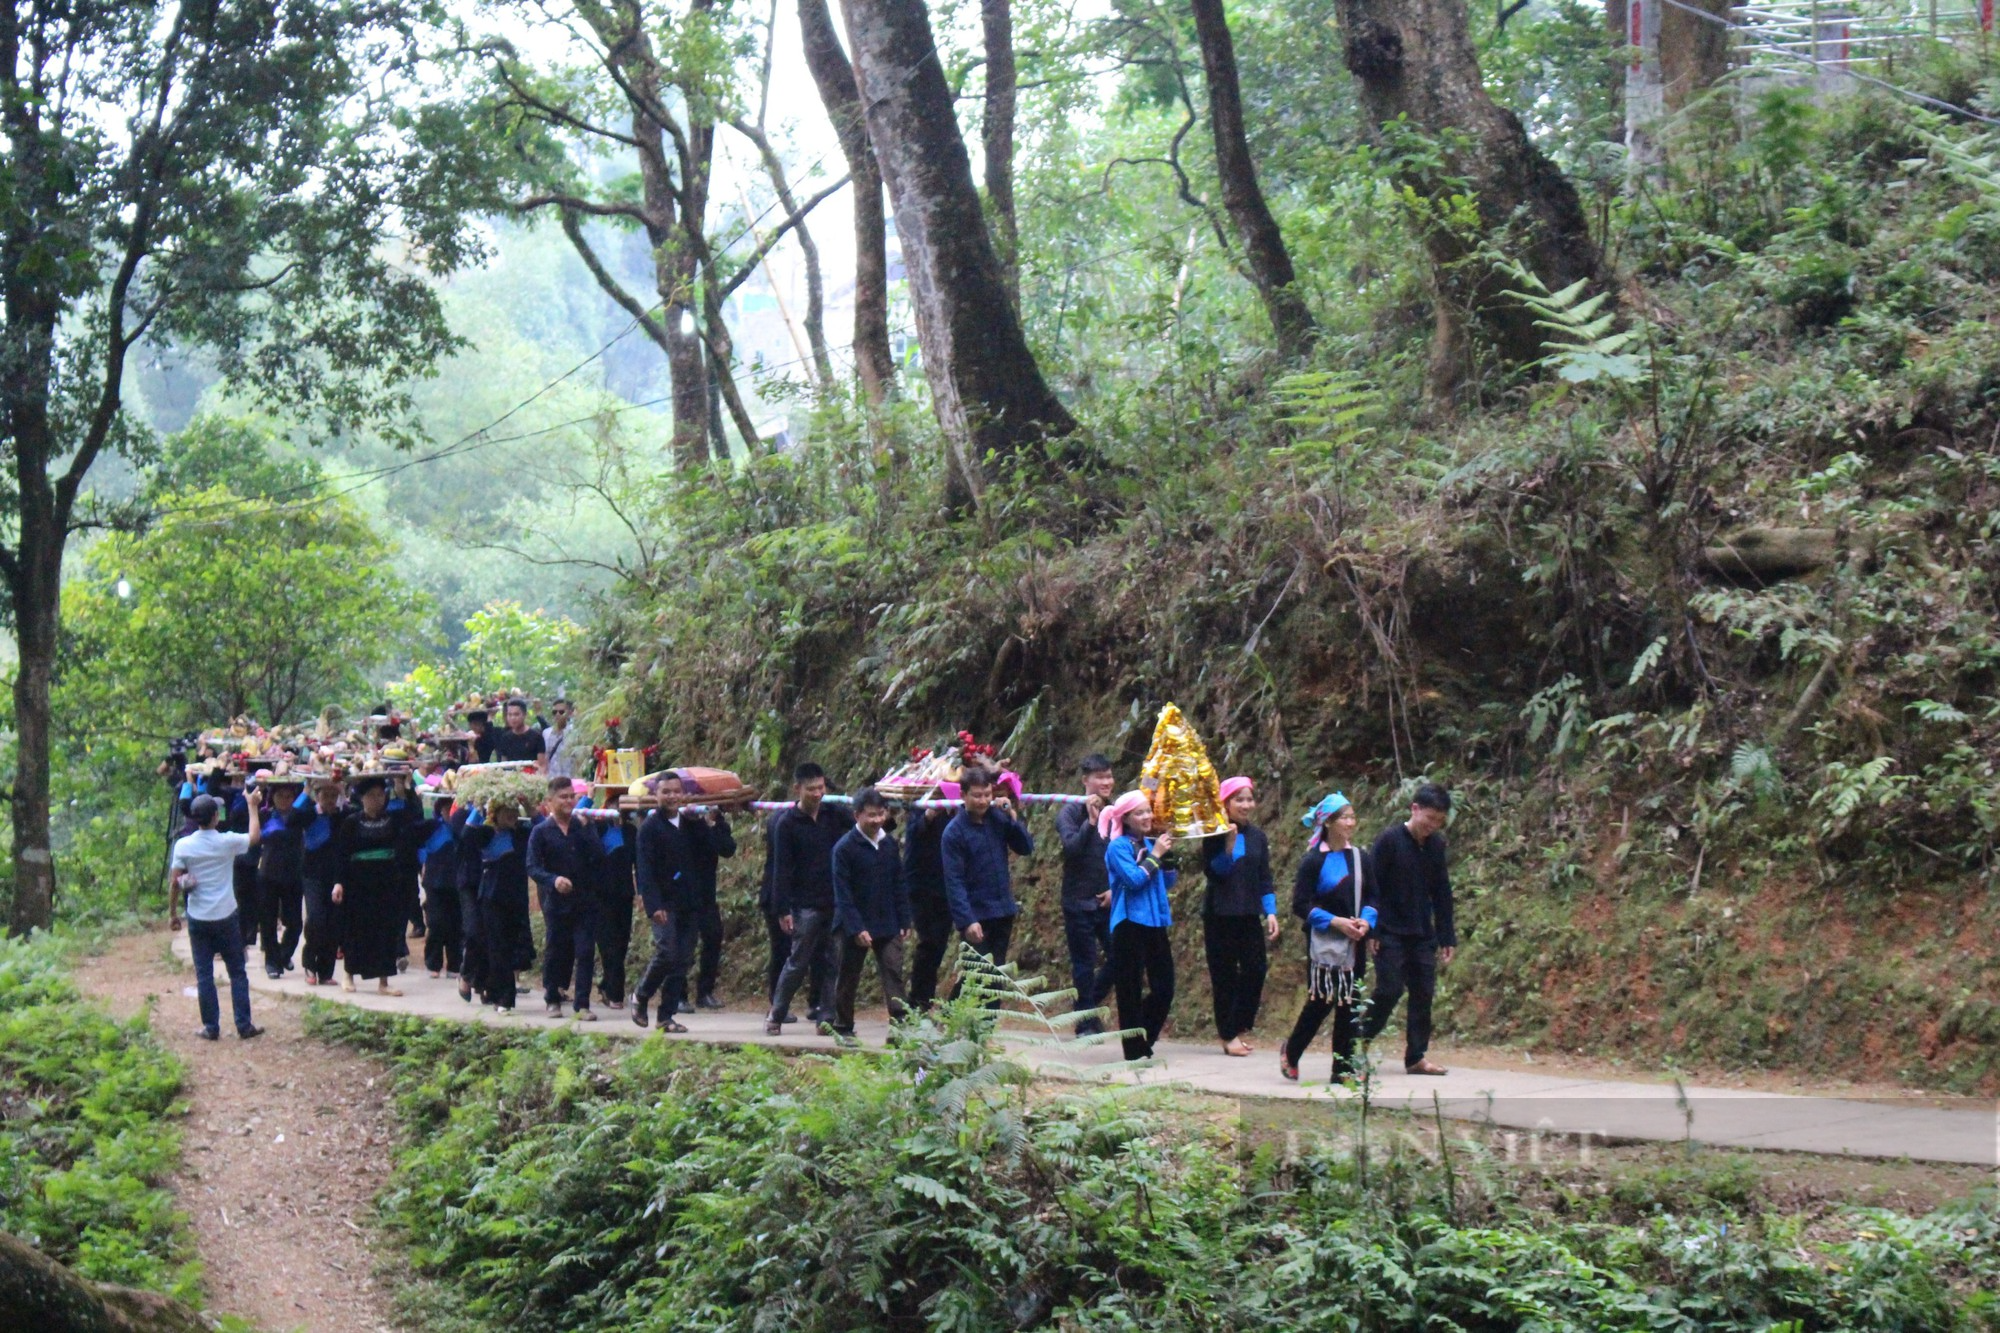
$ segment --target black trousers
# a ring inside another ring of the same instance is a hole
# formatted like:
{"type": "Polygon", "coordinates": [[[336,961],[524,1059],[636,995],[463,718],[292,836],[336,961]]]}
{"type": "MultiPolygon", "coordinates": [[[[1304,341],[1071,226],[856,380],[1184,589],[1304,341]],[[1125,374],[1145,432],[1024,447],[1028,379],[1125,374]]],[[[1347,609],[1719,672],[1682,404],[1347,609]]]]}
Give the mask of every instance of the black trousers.
{"type": "Polygon", "coordinates": [[[477,886],[460,883],[454,891],[459,908],[458,932],[461,943],[460,981],[465,990],[485,995],[490,984],[492,955],[488,945],[477,886]]]}
{"type": "Polygon", "coordinates": [[[874,956],[888,1014],[892,1021],[901,1019],[908,1011],[904,965],[904,942],[899,934],[873,938],[871,946],[863,946],[851,936],[842,936],[841,969],[836,988],[833,1022],[837,1032],[851,1036],[854,1030],[856,998],[863,968],[870,954],[874,956]]]}
{"type": "Polygon", "coordinates": [[[299,883],[267,880],[260,877],[257,882],[258,928],[259,947],[267,970],[274,967],[281,972],[290,968],[301,938],[303,889],[299,883]]]}
{"type": "Polygon", "coordinates": [[[339,907],[331,898],[332,881],[308,878],[303,885],[304,927],[303,936],[304,944],[301,963],[306,972],[323,981],[332,979],[336,968],[340,936],[339,907]]]}
{"type": "MultiPolygon", "coordinates": [[[[1072,1008],[1083,1011],[1101,1006],[1111,991],[1114,982],[1108,908],[1099,906],[1093,901],[1087,906],[1064,905],[1063,912],[1066,942],[1071,964],[1072,985],[1077,992],[1072,1008]]],[[[1093,1019],[1080,1023],[1075,1030],[1079,1036],[1103,1031],[1101,1021],[1093,1019]]]]}
{"type": "Polygon", "coordinates": [[[1253,1029],[1258,1015],[1267,972],[1266,940],[1261,915],[1212,915],[1204,917],[1204,946],[1212,990],[1216,1024],[1220,1038],[1226,1042],[1253,1029]]]}
{"type": "Polygon", "coordinates": [[[595,937],[598,915],[595,902],[586,900],[544,913],[546,952],[543,970],[544,1000],[549,1005],[559,1004],[561,993],[568,988],[576,1010],[589,1009],[595,960],[595,937]]]}
{"type": "Polygon", "coordinates": [[[427,970],[434,972],[462,973],[464,965],[464,949],[463,905],[455,888],[426,884],[423,889],[425,913],[425,935],[424,958],[427,970]]]}
{"type": "Polygon", "coordinates": [[[1141,1035],[1123,1038],[1124,1055],[1128,1061],[1149,1058],[1167,1019],[1175,993],[1175,972],[1168,927],[1148,926],[1125,919],[1112,930],[1112,953],[1118,1022],[1121,1029],[1142,1029],[1141,1035]]]}
{"type": "Polygon", "coordinates": [[[690,913],[669,913],[667,924],[649,920],[653,953],[634,993],[634,1002],[644,1007],[657,995],[662,999],[661,1020],[663,1024],[673,1018],[675,1005],[685,986],[685,982],[699,937],[698,920],[690,913]]]}
{"type": "Polygon", "coordinates": [[[1359,1026],[1355,1002],[1340,1004],[1333,998],[1309,998],[1285,1043],[1284,1052],[1287,1064],[1296,1067],[1317,1036],[1330,1012],[1333,1016],[1333,1079],[1343,1079],[1357,1072],[1353,1056],[1359,1026]]]}
{"type": "Polygon", "coordinates": [[[783,1014],[801,984],[809,983],[809,1012],[818,1012],[828,1021],[834,1017],[837,985],[844,937],[836,926],[833,909],[807,909],[795,913],[790,953],[780,974],[772,997],[771,1014],[783,1014]]]}
{"type": "Polygon", "coordinates": [[[1382,934],[1379,953],[1374,956],[1376,980],[1361,1033],[1362,1040],[1371,1040],[1385,1029],[1397,1005],[1407,990],[1409,1001],[1406,1024],[1405,1067],[1414,1065],[1425,1059],[1432,1034],[1432,1013],[1437,971],[1437,945],[1434,939],[1382,934]]]}
{"type": "Polygon", "coordinates": [[[533,959],[533,940],[525,896],[503,890],[480,895],[478,900],[480,933],[485,953],[485,997],[490,1004],[510,1009],[515,1006],[518,992],[517,973],[523,959],[533,959]]]}
{"type": "MultiPolygon", "coordinates": [[[[687,914],[698,939],[698,971],[692,961],[688,970],[696,974],[696,995],[704,997],[712,995],[718,983],[724,929],[719,904],[711,900],[687,914]]],[[[688,999],[685,974],[678,994],[682,1003],[688,999]]]]}
{"type": "MultiPolygon", "coordinates": [[[[767,998],[775,1000],[779,980],[794,947],[795,937],[783,931],[780,914],[766,912],[765,916],[770,952],[767,967],[767,998]]],[[[837,959],[814,957],[809,960],[810,969],[807,985],[810,1008],[815,1008],[822,993],[830,995],[829,987],[837,981],[837,959]]]]}
{"type": "Polygon", "coordinates": [[[940,894],[913,894],[915,944],[910,963],[908,1002],[914,1008],[921,1009],[929,1006],[936,998],[939,972],[953,935],[949,906],[940,894]]]}
{"type": "Polygon", "coordinates": [[[629,891],[599,900],[596,930],[596,946],[601,975],[598,984],[599,995],[607,1002],[622,1003],[626,997],[627,965],[633,930],[633,893],[629,891]]]}
{"type": "Polygon", "coordinates": [[[789,956],[792,938],[782,930],[780,913],[769,911],[763,913],[766,924],[768,948],[766,996],[768,1001],[775,995],[778,979],[789,956]]]}

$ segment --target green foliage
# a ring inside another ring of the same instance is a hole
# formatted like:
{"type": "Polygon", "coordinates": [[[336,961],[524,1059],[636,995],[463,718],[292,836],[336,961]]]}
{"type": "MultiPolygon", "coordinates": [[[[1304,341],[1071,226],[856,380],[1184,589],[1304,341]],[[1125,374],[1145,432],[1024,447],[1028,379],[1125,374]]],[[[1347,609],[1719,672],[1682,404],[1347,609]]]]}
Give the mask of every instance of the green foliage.
{"type": "MultiPolygon", "coordinates": [[[[313,1005],[311,1029],[389,1056],[410,1136],[383,1206],[422,1275],[442,1285],[468,1329],[570,1330],[956,1328],[1697,1328],[1762,1333],[1790,1318],[1819,1329],[1977,1331],[1989,1304],[1975,1293],[2000,1275],[2000,1219],[1989,1196],[1922,1218],[1859,1209],[1809,1241],[1792,1219],[1760,1213],[1753,1179],[1739,1166],[1694,1165],[1620,1178],[1582,1220],[1523,1209],[1506,1176],[1476,1143],[1422,1138],[1405,1122],[1286,1103],[1287,1151],[1237,1141],[1164,1091],[1052,1084],[1034,1090],[990,1048],[993,1013],[971,994],[899,1033],[885,1053],[828,1058],[651,1041],[623,1050],[567,1035],[527,1036],[313,1005]]],[[[1034,982],[979,970],[1013,1004],[1032,1002],[1034,982]]]]}
{"type": "Polygon", "coordinates": [[[442,721],[447,708],[470,694],[499,690],[516,691],[544,701],[554,698],[578,672],[581,627],[564,617],[526,608],[516,601],[495,601],[476,612],[465,622],[466,638],[453,658],[420,664],[401,679],[388,684],[391,704],[431,726],[442,721]]]}
{"type": "Polygon", "coordinates": [[[1515,262],[1502,268],[1522,289],[1506,293],[1535,313],[1537,326],[1552,331],[1544,343],[1546,354],[1540,364],[1553,368],[1561,380],[1577,385],[1598,382],[1639,383],[1649,376],[1645,360],[1624,350],[1639,335],[1633,330],[1614,331],[1617,312],[1605,309],[1612,293],[1606,291],[1585,297],[1588,281],[1582,279],[1554,293],[1533,273],[1515,262]]]}
{"type": "Polygon", "coordinates": [[[198,1274],[185,1221],[164,1184],[178,1159],[179,1136],[170,1119],[181,1110],[182,1065],[149,1037],[146,1015],[119,1024],[79,996],[63,971],[64,940],[45,934],[30,942],[0,938],[0,1226],[92,1279],[163,1291],[184,1299],[198,1299],[198,1274]]]}
{"type": "Polygon", "coordinates": [[[219,724],[244,713],[267,725],[308,721],[326,704],[353,709],[379,667],[415,646],[425,608],[391,571],[392,549],[345,502],[319,493],[280,504],[247,499],[218,487],[164,497],[160,518],[141,534],[112,533],[88,549],[83,574],[65,588],[64,617],[67,639],[60,710],[78,726],[125,726],[156,738],[219,724]]]}
{"type": "Polygon", "coordinates": [[[1369,422],[1383,411],[1380,393],[1358,376],[1340,372],[1318,371],[1287,376],[1274,387],[1275,403],[1284,414],[1279,420],[1312,436],[1275,451],[1278,455],[1324,466],[1342,460],[1343,456],[1364,442],[1376,428],[1369,422]]]}

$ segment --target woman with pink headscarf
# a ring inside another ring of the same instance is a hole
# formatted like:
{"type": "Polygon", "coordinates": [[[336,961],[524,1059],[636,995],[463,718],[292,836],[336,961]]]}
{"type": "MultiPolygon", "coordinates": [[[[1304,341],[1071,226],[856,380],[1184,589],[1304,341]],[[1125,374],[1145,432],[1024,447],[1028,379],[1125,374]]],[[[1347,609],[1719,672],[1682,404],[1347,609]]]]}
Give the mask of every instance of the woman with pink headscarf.
{"type": "Polygon", "coordinates": [[[1251,778],[1236,775],[1220,783],[1220,797],[1231,826],[1219,851],[1205,856],[1204,948],[1211,984],[1217,1030],[1226,1055],[1247,1057],[1255,1049],[1248,1037],[1257,1019],[1267,972],[1266,947],[1278,937],[1279,926],[1266,834],[1250,822],[1256,811],[1256,795],[1251,778]]]}
{"type": "Polygon", "coordinates": [[[1149,798],[1142,790],[1125,793],[1099,816],[1099,832],[1107,844],[1106,863],[1111,895],[1110,921],[1113,971],[1119,1027],[1140,1033],[1122,1039],[1126,1060],[1149,1059],[1165,1024],[1174,995],[1175,977],[1169,935],[1171,923],[1170,892],[1177,878],[1176,871],[1162,868],[1160,860],[1171,848],[1175,839],[1167,830],[1152,838],[1154,819],[1149,798]]]}

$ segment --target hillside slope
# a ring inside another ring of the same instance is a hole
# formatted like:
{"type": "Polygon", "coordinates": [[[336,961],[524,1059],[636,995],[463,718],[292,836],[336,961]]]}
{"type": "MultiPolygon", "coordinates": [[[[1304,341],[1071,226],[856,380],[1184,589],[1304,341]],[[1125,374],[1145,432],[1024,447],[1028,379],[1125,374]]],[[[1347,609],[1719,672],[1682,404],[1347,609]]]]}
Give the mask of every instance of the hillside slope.
{"type": "MultiPolygon", "coordinates": [[[[1488,376],[1478,401],[1441,413],[1405,387],[1423,312],[1383,313],[1373,340],[1330,340],[1320,372],[1281,380],[1254,358],[1218,372],[1104,390],[1077,403],[1087,436],[1059,465],[1023,466],[972,517],[941,516],[933,455],[912,408],[879,452],[831,408],[818,433],[832,445],[682,488],[668,500],[669,554],[597,627],[596,655],[613,682],[604,708],[681,761],[730,765],[765,783],[810,754],[850,788],[880,773],[903,749],[965,726],[1003,745],[1040,787],[1062,782],[1078,753],[1104,747],[1132,772],[1161,702],[1184,707],[1224,769],[1258,778],[1276,855],[1290,868],[1308,801],[1337,786],[1385,824],[1419,774],[1451,782],[1460,797],[1452,835],[1465,948],[1442,1009],[1456,1035],[1710,1064],[1798,1067],[1970,1091],[2000,1090],[2000,900],[1995,897],[1995,537],[2000,491],[2000,189],[1968,135],[1889,104],[1853,97],[1822,113],[1778,97],[1719,156],[1688,155],[1690,176],[1627,199],[1614,219],[1627,343],[1574,327],[1551,373],[1527,382],[1488,376]]],[[[1053,855],[1029,865],[1027,961],[1063,969],[1053,855]]],[[[1193,881],[1180,909],[1181,1032],[1207,1026],[1193,881]]],[[[1290,1005],[1298,984],[1295,932],[1280,949],[1266,1014],[1290,1005]]],[[[1585,322],[1556,299],[1551,325],[1585,322]]]]}

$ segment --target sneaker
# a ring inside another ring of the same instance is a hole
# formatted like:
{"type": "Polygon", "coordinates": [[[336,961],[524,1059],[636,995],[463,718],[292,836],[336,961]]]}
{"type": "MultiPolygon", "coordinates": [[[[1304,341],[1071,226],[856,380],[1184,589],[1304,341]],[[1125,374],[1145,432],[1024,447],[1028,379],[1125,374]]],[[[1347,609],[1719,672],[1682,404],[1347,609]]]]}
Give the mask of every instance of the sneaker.
{"type": "Polygon", "coordinates": [[[599,1021],[597,1015],[592,1008],[578,1008],[574,1014],[576,1021],[583,1022],[594,1022],[599,1021]]]}
{"type": "Polygon", "coordinates": [[[283,974],[282,970],[274,966],[265,968],[265,972],[268,979],[275,981],[282,980],[283,974]]]}
{"type": "Polygon", "coordinates": [[[711,992],[702,994],[697,1001],[698,1008],[716,1011],[723,1010],[726,1005],[711,992]]]}
{"type": "Polygon", "coordinates": [[[200,1039],[212,1042],[219,1040],[219,1029],[203,1027],[196,1030],[195,1036],[200,1039]]]}
{"type": "Polygon", "coordinates": [[[550,1003],[545,1006],[545,1016],[552,1018],[559,1019],[564,1016],[564,1009],[560,1003],[550,1003]]]}
{"type": "Polygon", "coordinates": [[[247,1028],[239,1029],[238,1033],[239,1039],[248,1040],[264,1034],[263,1028],[253,1025],[247,1028]]]}
{"type": "Polygon", "coordinates": [[[676,1012],[678,1014],[690,1015],[696,1012],[695,1006],[686,999],[682,998],[677,1005],[676,1012]]]}

